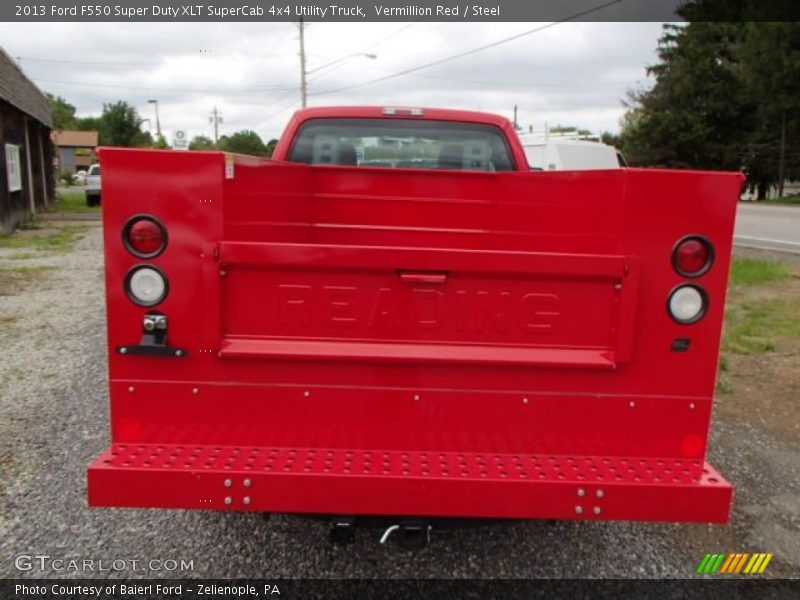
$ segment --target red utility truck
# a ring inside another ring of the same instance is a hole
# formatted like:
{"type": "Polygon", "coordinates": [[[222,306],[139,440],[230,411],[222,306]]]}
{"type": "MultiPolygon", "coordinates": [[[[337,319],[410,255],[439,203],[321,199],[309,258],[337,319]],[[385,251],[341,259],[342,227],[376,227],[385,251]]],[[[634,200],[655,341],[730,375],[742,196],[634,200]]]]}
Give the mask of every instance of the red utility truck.
{"type": "Polygon", "coordinates": [[[531,171],[511,123],[499,116],[455,110],[334,107],[300,110],[291,120],[271,159],[207,152],[102,149],[112,444],[88,470],[89,505],[299,513],[330,517],[335,540],[349,541],[360,518],[382,516],[403,533],[426,540],[431,520],[442,518],[524,518],[726,522],[733,488],[706,460],[740,174],[670,170],[531,171]]]}

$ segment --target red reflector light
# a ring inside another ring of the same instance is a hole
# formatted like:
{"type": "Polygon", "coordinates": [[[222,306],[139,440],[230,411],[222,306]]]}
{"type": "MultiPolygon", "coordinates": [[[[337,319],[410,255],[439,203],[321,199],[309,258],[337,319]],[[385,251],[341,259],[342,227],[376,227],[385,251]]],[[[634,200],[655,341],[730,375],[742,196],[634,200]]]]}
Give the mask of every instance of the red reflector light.
{"type": "Polygon", "coordinates": [[[711,266],[713,259],[713,251],[711,245],[704,238],[696,237],[689,237],[680,241],[675,248],[673,255],[673,265],[677,272],[686,277],[696,277],[705,273],[711,266]]]}
{"type": "Polygon", "coordinates": [[[165,228],[157,221],[153,217],[145,216],[137,216],[129,220],[123,231],[123,241],[127,249],[136,256],[142,258],[152,258],[160,254],[166,246],[167,237],[165,228]]]}

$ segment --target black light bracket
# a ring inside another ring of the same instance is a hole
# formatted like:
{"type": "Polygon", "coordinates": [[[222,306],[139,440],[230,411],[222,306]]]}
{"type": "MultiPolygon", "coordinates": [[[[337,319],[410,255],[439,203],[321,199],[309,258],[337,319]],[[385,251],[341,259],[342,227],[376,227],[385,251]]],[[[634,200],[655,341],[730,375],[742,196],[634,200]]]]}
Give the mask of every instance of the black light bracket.
{"type": "Polygon", "coordinates": [[[188,355],[188,351],[181,348],[169,347],[167,343],[168,331],[168,317],[159,311],[150,311],[144,315],[142,323],[142,336],[138,345],[120,346],[116,349],[119,354],[132,355],[184,357],[188,355]]]}

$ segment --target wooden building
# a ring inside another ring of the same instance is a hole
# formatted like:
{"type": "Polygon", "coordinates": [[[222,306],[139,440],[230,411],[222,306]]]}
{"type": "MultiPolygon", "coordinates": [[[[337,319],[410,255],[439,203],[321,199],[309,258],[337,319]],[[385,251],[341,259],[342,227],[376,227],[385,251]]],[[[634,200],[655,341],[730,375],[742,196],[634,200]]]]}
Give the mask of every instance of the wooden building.
{"type": "Polygon", "coordinates": [[[8,231],[30,219],[31,215],[44,209],[55,200],[55,185],[53,169],[53,149],[50,137],[52,122],[50,105],[44,93],[24,75],[17,63],[0,47],[0,231],[8,231]]]}

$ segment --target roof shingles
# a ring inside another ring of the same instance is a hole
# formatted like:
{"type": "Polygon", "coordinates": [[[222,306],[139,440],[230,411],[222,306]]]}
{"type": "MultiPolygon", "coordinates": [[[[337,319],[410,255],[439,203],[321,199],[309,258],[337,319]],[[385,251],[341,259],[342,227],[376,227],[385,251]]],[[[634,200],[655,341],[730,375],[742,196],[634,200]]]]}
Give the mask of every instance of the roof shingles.
{"type": "Polygon", "coordinates": [[[26,77],[18,66],[4,50],[0,47],[0,98],[49,127],[52,127],[52,119],[50,105],[47,98],[31,80],[26,77]]]}

